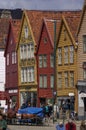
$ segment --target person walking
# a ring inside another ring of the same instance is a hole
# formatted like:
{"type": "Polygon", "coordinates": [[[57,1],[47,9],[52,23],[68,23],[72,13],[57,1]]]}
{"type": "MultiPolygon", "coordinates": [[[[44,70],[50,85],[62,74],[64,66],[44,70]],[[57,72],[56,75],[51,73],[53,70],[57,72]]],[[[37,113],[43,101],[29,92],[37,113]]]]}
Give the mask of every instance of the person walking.
{"type": "Polygon", "coordinates": [[[7,124],[6,119],[5,121],[2,114],[0,114],[0,130],[6,130],[7,128],[7,124]]]}
{"type": "Polygon", "coordinates": [[[76,130],[76,124],[74,122],[73,123],[71,119],[69,119],[68,124],[67,122],[65,126],[66,130],[76,130]]]}
{"type": "Polygon", "coordinates": [[[84,120],[81,121],[80,130],[86,130],[86,125],[84,120]]]}

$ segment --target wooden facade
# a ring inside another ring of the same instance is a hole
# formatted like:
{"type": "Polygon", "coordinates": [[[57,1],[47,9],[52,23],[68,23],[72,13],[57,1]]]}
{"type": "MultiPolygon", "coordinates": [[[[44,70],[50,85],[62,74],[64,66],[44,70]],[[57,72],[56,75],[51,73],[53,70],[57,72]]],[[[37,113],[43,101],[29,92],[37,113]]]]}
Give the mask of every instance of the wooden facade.
{"type": "Polygon", "coordinates": [[[26,12],[24,10],[23,14],[21,28],[19,37],[19,41],[17,46],[18,58],[18,76],[19,82],[18,80],[19,94],[19,106],[20,106],[24,103],[26,103],[28,105],[29,102],[31,105],[32,106],[36,106],[36,102],[37,90],[37,76],[36,63],[36,59],[34,53],[35,55],[35,44],[36,46],[33,35],[31,28],[31,25],[30,25],[28,17],[26,12]],[[30,79],[31,78],[33,79],[30,79]]]}
{"type": "Polygon", "coordinates": [[[77,112],[78,110],[78,100],[76,84],[77,82],[77,47],[75,35],[77,28],[78,21],[80,17],[80,14],[76,15],[75,13],[76,19],[76,21],[73,15],[73,17],[70,16],[69,18],[62,16],[62,20],[60,29],[57,42],[56,57],[56,73],[57,81],[56,79],[57,83],[57,95],[58,103],[60,106],[61,108],[61,105],[65,102],[66,104],[68,100],[68,103],[73,103],[69,105],[73,105],[75,111],[77,112]]]}
{"type": "Polygon", "coordinates": [[[9,23],[9,28],[7,40],[6,45],[4,56],[5,56],[5,64],[6,62],[5,66],[6,70],[5,76],[6,75],[5,91],[9,96],[8,104],[9,102],[11,103],[10,106],[13,107],[15,103],[19,103],[17,102],[18,98],[18,61],[16,51],[16,45],[18,42],[18,38],[17,36],[19,33],[21,20],[11,20],[9,23]]]}
{"type": "Polygon", "coordinates": [[[85,75],[86,71],[86,65],[85,67],[86,59],[86,50],[85,52],[86,48],[85,46],[86,44],[86,39],[85,41],[86,37],[86,0],[84,2],[83,10],[82,8],[82,13],[78,29],[77,33],[78,39],[78,46],[77,61],[77,71],[78,69],[77,73],[78,77],[77,75],[78,80],[77,81],[78,97],[79,101],[78,102],[78,114],[80,119],[86,119],[86,73],[85,75]]]}

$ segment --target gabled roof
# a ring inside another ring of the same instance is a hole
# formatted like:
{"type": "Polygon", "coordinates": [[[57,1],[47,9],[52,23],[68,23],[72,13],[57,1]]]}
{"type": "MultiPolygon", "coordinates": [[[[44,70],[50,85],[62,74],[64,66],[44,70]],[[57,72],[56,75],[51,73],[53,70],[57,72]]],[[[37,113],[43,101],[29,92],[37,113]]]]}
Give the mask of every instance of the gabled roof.
{"type": "Polygon", "coordinates": [[[54,25],[56,21],[56,38],[57,40],[57,37],[59,30],[61,20],[59,19],[55,20],[49,19],[44,18],[43,21],[42,28],[40,33],[39,40],[37,47],[37,53],[40,45],[40,43],[41,33],[44,26],[45,26],[48,36],[50,40],[50,45],[51,43],[52,48],[54,48],[54,39],[55,41],[54,36],[54,27],[55,25],[54,25]]]}
{"type": "MultiPolygon", "coordinates": [[[[40,32],[42,24],[42,22],[44,18],[49,19],[61,19],[62,14],[67,17],[73,16],[74,14],[77,15],[81,13],[80,9],[79,11],[45,11],[31,10],[25,10],[23,13],[22,19],[22,23],[23,25],[24,16],[25,16],[28,22],[28,25],[30,25],[30,28],[32,32],[35,42],[35,44],[38,44],[39,36],[40,36],[40,32]]],[[[18,49],[18,44],[17,47],[16,49],[18,49]]],[[[20,34],[21,36],[21,32],[20,30],[20,34]]],[[[19,35],[19,39],[20,41],[20,37],[19,35]]],[[[19,42],[18,43],[19,45],[19,42]]]]}
{"type": "Polygon", "coordinates": [[[4,56],[6,55],[7,47],[8,49],[9,38],[11,30],[12,30],[13,36],[15,41],[12,42],[15,44],[19,43],[18,42],[19,31],[20,31],[21,20],[10,20],[9,25],[8,35],[5,49],[4,56]]]}
{"type": "Polygon", "coordinates": [[[26,9],[26,13],[30,22],[30,23],[32,30],[35,40],[36,44],[38,44],[39,34],[40,36],[40,31],[42,24],[42,22],[43,18],[52,19],[61,19],[62,14],[67,17],[73,16],[74,14],[78,15],[78,14],[82,12],[80,11],[29,11],[31,10],[27,11],[26,9]]]}
{"type": "Polygon", "coordinates": [[[79,32],[80,31],[80,27],[81,27],[84,15],[84,14],[86,10],[86,0],[84,0],[84,3],[81,16],[79,24],[77,31],[77,36],[79,32]]]}
{"type": "Polygon", "coordinates": [[[79,21],[80,17],[80,14],[76,15],[75,13],[75,15],[67,17],[63,15],[62,14],[62,19],[60,28],[57,42],[58,43],[60,36],[62,25],[64,24],[67,30],[67,32],[68,32],[73,44],[74,44],[75,47],[78,45],[76,44],[77,38],[76,34],[79,21]]]}

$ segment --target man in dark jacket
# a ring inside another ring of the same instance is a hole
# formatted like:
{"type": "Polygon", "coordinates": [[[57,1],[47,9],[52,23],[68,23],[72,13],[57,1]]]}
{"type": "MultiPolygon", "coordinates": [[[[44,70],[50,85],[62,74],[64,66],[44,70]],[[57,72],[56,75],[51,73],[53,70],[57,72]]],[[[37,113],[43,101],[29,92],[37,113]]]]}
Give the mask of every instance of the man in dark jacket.
{"type": "Polygon", "coordinates": [[[3,115],[1,113],[0,116],[0,130],[6,130],[7,128],[7,124],[6,120],[3,119],[3,115]]]}

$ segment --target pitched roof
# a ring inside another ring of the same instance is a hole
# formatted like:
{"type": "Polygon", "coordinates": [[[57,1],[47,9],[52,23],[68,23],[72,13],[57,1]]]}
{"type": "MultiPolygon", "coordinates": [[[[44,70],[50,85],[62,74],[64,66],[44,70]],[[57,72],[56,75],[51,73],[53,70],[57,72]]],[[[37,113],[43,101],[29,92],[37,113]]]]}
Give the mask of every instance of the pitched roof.
{"type": "Polygon", "coordinates": [[[14,34],[15,42],[18,43],[18,39],[20,28],[21,24],[21,20],[12,20],[11,23],[12,29],[14,34]]]}
{"type": "Polygon", "coordinates": [[[67,31],[69,34],[69,35],[73,42],[71,42],[75,45],[73,46],[76,46],[77,37],[76,34],[79,21],[80,17],[80,14],[76,14],[78,15],[75,15],[67,17],[63,15],[62,14],[62,19],[59,32],[58,38],[57,42],[58,42],[61,30],[62,26],[63,22],[65,26],[67,31]]]}
{"type": "Polygon", "coordinates": [[[9,38],[10,30],[12,30],[14,39],[15,40],[14,43],[17,44],[18,42],[18,37],[20,29],[21,24],[21,20],[10,20],[9,22],[9,26],[7,38],[6,45],[4,53],[4,56],[6,56],[6,53],[8,45],[9,38]]]}
{"type": "Polygon", "coordinates": [[[42,24],[42,22],[43,18],[52,19],[57,19],[55,20],[60,19],[61,19],[62,14],[67,17],[72,17],[74,14],[76,16],[82,13],[81,12],[80,10],[78,11],[35,11],[31,10],[33,11],[29,10],[30,11],[26,10],[26,15],[27,15],[30,22],[30,23],[32,30],[36,43],[37,44],[38,44],[38,40],[40,35],[40,31],[42,24]]]}
{"type": "Polygon", "coordinates": [[[78,34],[80,30],[80,29],[83,19],[84,14],[86,10],[86,0],[84,0],[83,8],[82,11],[80,20],[79,25],[77,31],[77,36],[78,34]]]}
{"type": "Polygon", "coordinates": [[[3,18],[1,19],[0,20],[0,49],[4,49],[5,47],[7,36],[9,25],[9,19],[5,19],[3,18]]]}

